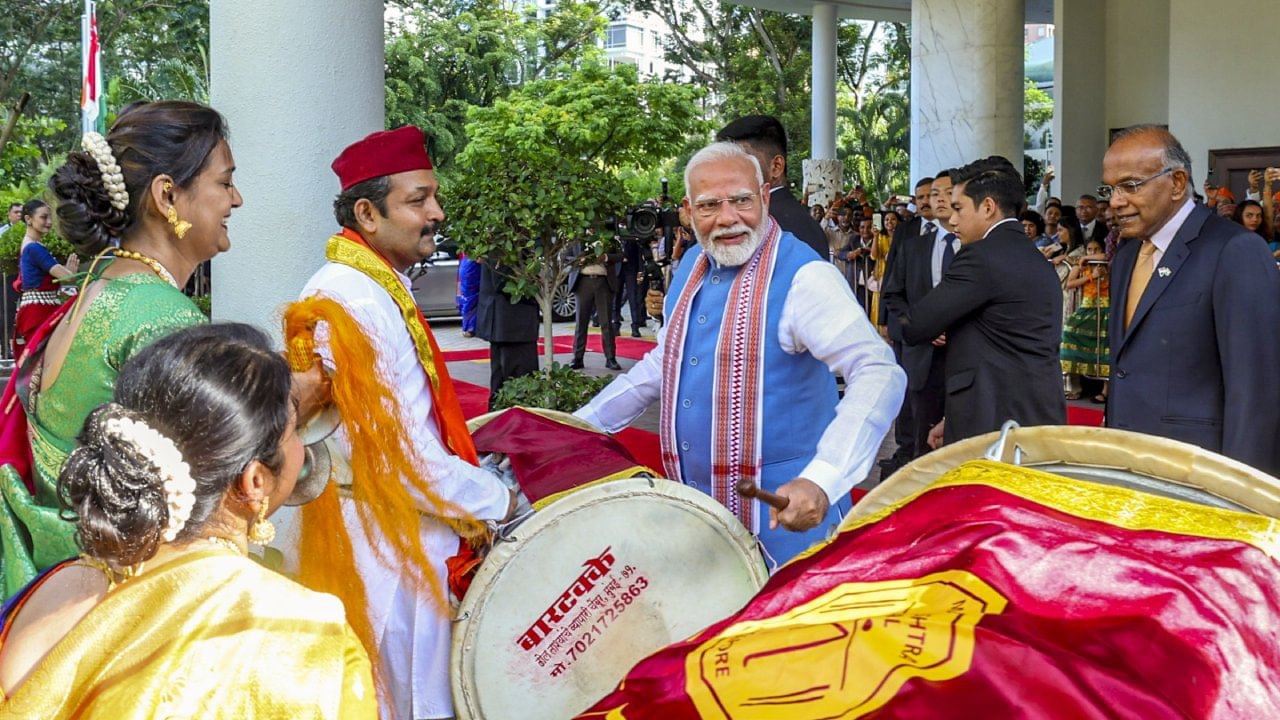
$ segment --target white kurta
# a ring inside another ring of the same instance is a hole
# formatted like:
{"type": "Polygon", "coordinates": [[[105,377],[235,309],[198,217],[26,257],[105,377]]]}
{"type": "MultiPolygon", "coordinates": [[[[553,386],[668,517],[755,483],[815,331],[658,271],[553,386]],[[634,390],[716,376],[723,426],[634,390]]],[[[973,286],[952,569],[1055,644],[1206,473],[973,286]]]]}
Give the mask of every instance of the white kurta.
{"type": "MultiPolygon", "coordinates": [[[[787,292],[777,333],[783,350],[793,354],[808,352],[846,380],[845,394],[836,407],[836,416],[820,436],[815,455],[799,475],[822,487],[833,505],[867,476],[882,442],[902,403],[906,385],[905,375],[895,361],[891,348],[881,339],[854,298],[847,282],[830,263],[815,260],[799,268],[787,292]]],[[[666,325],[658,332],[657,347],[573,414],[611,433],[624,429],[661,396],[662,370],[667,341],[666,325]]]]}
{"type": "MultiPolygon", "coordinates": [[[[495,476],[447,452],[432,413],[430,384],[398,308],[390,295],[365,274],[347,266],[329,262],[307,282],[301,297],[320,294],[338,301],[354,316],[379,353],[378,370],[388,387],[398,393],[404,426],[438,494],[464,508],[480,519],[500,519],[508,509],[509,492],[495,476]]],[[[344,509],[356,557],[369,597],[371,619],[384,667],[389,674],[391,698],[382,698],[383,718],[390,717],[391,704],[398,720],[453,717],[449,678],[451,618],[436,607],[430,598],[418,595],[404,583],[398,568],[381,564],[359,530],[350,500],[344,500],[344,509]]],[[[442,583],[447,576],[445,560],[457,552],[459,537],[446,525],[423,517],[420,528],[424,549],[442,583]]],[[[320,353],[331,366],[333,360],[325,344],[324,327],[316,333],[320,353]]],[[[407,289],[410,280],[398,274],[407,289]]]]}

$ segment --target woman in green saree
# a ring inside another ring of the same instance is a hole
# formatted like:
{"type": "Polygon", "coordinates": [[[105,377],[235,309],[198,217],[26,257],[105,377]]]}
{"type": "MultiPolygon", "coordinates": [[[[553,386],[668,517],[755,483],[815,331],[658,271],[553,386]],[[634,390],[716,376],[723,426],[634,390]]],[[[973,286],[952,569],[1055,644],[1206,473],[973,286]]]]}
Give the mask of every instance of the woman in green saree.
{"type": "Polygon", "coordinates": [[[60,231],[85,256],[101,255],[75,304],[55,317],[38,337],[44,340],[21,357],[14,389],[23,407],[4,406],[5,422],[13,422],[12,413],[26,411],[33,464],[29,479],[9,464],[0,468],[0,596],[8,599],[43,570],[77,554],[72,524],[59,516],[55,487],[58,475],[90,411],[111,399],[116,376],[126,360],[152,342],[177,329],[205,322],[205,316],[182,290],[197,266],[229,248],[226,219],[243,202],[231,179],[234,169],[225,120],[214,109],[191,102],[165,101],[135,105],[122,113],[105,138],[92,132],[83,141],[84,152],[72,152],[48,183],[60,231]]]}

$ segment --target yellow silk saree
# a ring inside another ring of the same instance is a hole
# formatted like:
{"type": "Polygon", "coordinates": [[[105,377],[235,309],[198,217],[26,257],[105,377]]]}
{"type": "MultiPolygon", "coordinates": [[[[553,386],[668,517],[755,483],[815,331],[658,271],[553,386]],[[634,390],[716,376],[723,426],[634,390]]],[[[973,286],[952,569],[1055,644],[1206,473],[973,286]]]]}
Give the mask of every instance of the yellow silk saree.
{"type": "MultiPolygon", "coordinates": [[[[109,718],[116,720],[151,718],[376,718],[376,696],[367,655],[347,623],[343,607],[336,598],[308,590],[246,559],[219,548],[185,554],[119,585],[57,644],[13,695],[0,701],[0,718],[109,718]]],[[[5,620],[5,629],[22,608],[18,604],[5,620]]]]}

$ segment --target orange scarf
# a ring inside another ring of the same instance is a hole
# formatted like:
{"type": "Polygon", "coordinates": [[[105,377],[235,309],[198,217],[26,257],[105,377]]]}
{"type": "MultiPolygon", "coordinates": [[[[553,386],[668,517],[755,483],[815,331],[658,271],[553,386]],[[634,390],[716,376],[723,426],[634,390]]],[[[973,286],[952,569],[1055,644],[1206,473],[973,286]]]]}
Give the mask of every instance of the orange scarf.
{"type": "Polygon", "coordinates": [[[331,237],[326,248],[326,260],[349,266],[370,277],[392,297],[398,307],[418,354],[419,361],[429,378],[432,392],[432,411],[446,446],[452,453],[474,465],[478,465],[478,456],[444,359],[428,323],[390,263],[355,231],[345,228],[340,233],[331,237]]]}

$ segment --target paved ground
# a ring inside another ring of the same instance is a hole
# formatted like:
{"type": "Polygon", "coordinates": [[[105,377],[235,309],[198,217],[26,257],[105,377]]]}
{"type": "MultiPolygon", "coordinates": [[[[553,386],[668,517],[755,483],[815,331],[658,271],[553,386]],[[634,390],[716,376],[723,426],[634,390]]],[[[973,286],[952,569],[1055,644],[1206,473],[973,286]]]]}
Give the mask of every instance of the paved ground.
{"type": "MultiPolygon", "coordinates": [[[[441,349],[447,351],[487,349],[488,344],[478,338],[467,338],[463,336],[459,319],[437,319],[430,322],[441,349]]],[[[488,388],[489,376],[487,360],[449,362],[450,373],[455,379],[488,388]]],[[[659,421],[659,407],[655,404],[633,423],[633,427],[651,432],[657,432],[659,421]]],[[[604,358],[601,354],[588,353],[585,359],[586,368],[583,372],[594,376],[619,374],[603,368],[604,358]]],[[[572,335],[574,330],[572,322],[554,323],[553,335],[572,335]]],[[[896,447],[890,432],[880,450],[878,459],[890,456],[896,447]]],[[[868,490],[879,482],[879,468],[873,465],[871,474],[859,487],[868,490]]],[[[652,339],[658,328],[652,323],[641,331],[645,338],[652,339]]],[[[572,353],[559,353],[555,355],[556,361],[565,364],[572,361],[572,353]]],[[[619,357],[618,361],[624,372],[635,364],[635,360],[619,357]]],[[[624,320],[624,328],[630,327],[624,320]]]]}

